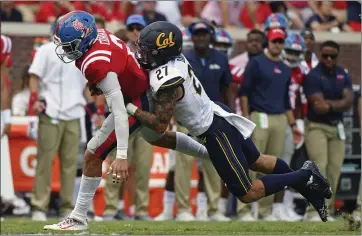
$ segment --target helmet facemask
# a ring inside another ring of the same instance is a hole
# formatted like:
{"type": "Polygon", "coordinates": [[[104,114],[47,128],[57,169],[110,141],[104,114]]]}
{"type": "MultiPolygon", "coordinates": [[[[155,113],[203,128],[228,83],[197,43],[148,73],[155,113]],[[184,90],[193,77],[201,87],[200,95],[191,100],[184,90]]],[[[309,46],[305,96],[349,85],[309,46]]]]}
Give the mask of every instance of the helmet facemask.
{"type": "Polygon", "coordinates": [[[152,69],[158,66],[158,64],[155,57],[159,52],[156,50],[151,50],[145,46],[141,45],[138,39],[136,42],[136,51],[135,56],[138,61],[143,68],[148,69],[152,69]]]}
{"type": "Polygon", "coordinates": [[[70,63],[80,58],[83,54],[79,49],[81,41],[81,39],[76,39],[70,42],[64,43],[61,42],[59,38],[55,35],[54,36],[54,42],[57,46],[55,50],[56,53],[59,58],[65,63],[70,63]]]}
{"type": "Polygon", "coordinates": [[[213,48],[219,51],[220,52],[224,53],[226,56],[230,57],[232,53],[232,49],[233,49],[231,44],[226,43],[222,43],[216,42],[217,43],[213,43],[213,48]]]}
{"type": "Polygon", "coordinates": [[[303,51],[296,50],[292,49],[284,48],[281,55],[283,62],[289,66],[289,67],[294,68],[298,66],[304,59],[304,56],[303,51]]]}

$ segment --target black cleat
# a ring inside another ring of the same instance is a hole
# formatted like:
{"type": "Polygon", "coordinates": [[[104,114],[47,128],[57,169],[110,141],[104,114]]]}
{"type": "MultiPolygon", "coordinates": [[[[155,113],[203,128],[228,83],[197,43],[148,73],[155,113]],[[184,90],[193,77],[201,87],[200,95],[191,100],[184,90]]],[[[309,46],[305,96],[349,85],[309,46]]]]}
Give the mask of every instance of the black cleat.
{"type": "Polygon", "coordinates": [[[325,198],[322,196],[320,196],[314,191],[310,189],[309,189],[304,192],[306,193],[301,193],[306,199],[309,206],[309,203],[313,206],[318,213],[320,217],[323,222],[326,222],[328,217],[328,209],[325,198]]]}
{"type": "Polygon", "coordinates": [[[323,198],[330,199],[332,196],[332,192],[329,181],[321,174],[318,167],[314,162],[310,161],[306,161],[301,169],[308,170],[312,173],[312,174],[309,181],[307,182],[307,186],[308,188],[317,192],[317,194],[322,194],[323,198]]]}

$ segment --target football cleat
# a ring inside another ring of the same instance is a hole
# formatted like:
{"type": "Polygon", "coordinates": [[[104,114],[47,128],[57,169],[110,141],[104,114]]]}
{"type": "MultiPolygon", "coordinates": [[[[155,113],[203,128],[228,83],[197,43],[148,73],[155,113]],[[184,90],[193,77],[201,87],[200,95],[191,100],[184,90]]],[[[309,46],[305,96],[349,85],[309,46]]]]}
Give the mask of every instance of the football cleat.
{"type": "Polygon", "coordinates": [[[88,230],[88,222],[83,222],[79,220],[72,218],[68,217],[56,224],[49,225],[45,225],[44,228],[44,230],[65,231],[81,231],[88,230]]]}
{"type": "Polygon", "coordinates": [[[307,187],[311,189],[316,191],[324,196],[324,198],[329,199],[332,197],[332,192],[329,181],[321,174],[318,167],[314,162],[310,161],[306,161],[301,169],[307,170],[311,171],[312,175],[307,183],[307,187]]]}
{"type": "Polygon", "coordinates": [[[328,221],[328,208],[326,203],[326,199],[323,197],[319,196],[315,193],[314,192],[309,190],[306,194],[302,194],[307,200],[308,201],[308,205],[311,204],[315,209],[319,215],[322,221],[324,222],[328,221]]]}
{"type": "Polygon", "coordinates": [[[329,182],[320,172],[318,167],[315,163],[310,161],[306,161],[301,169],[303,169],[311,172],[311,176],[306,184],[306,188],[300,192],[303,197],[305,197],[309,204],[313,206],[318,213],[322,221],[325,222],[328,220],[328,208],[326,202],[326,198],[329,199],[331,198],[332,194],[331,188],[329,182]]]}

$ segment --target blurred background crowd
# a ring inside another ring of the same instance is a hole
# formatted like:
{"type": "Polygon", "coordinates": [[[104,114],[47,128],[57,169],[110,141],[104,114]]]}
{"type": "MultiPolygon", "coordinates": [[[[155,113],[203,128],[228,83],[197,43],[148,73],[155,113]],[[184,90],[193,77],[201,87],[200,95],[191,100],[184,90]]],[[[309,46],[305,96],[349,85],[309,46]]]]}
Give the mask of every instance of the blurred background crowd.
{"type": "Polygon", "coordinates": [[[107,23],[113,23],[117,24],[124,23],[128,16],[134,13],[142,14],[145,18],[147,24],[157,20],[167,20],[177,25],[188,25],[198,18],[202,18],[211,21],[215,21],[217,25],[225,27],[233,26],[251,29],[262,29],[264,22],[271,13],[280,13],[285,15],[290,21],[291,29],[299,29],[310,28],[316,31],[355,31],[360,32],[360,9],[357,2],[353,1],[275,1],[271,2],[265,1],[193,1],[183,1],[182,0],[161,2],[151,1],[124,1],[120,2],[106,1],[63,1],[59,2],[19,1],[2,2],[1,13],[1,20],[4,22],[24,22],[53,23],[57,16],[73,10],[84,10],[93,14],[103,17],[107,23]]]}
{"type": "MultiPolygon", "coordinates": [[[[359,2],[345,1],[252,1],[224,1],[121,1],[65,1],[57,2],[18,1],[14,2],[1,2],[1,22],[47,23],[53,24],[58,17],[74,10],[83,10],[91,13],[95,16],[98,26],[110,30],[133,50],[140,31],[149,24],[156,21],[170,21],[182,29],[184,36],[183,51],[211,100],[224,102],[236,112],[254,121],[258,125],[252,137],[259,150],[264,153],[281,157],[298,169],[307,158],[315,161],[331,182],[334,196],[329,205],[332,222],[342,204],[336,204],[336,192],[340,185],[341,168],[343,164],[349,136],[340,132],[340,126],[347,111],[350,115],[352,124],[350,128],[359,127],[358,106],[360,96],[352,90],[352,82],[359,83],[361,77],[355,78],[347,72],[350,68],[341,67],[338,60],[345,48],[333,41],[327,41],[317,45],[318,31],[337,33],[350,32],[361,32],[361,6],[359,2]],[[303,141],[294,146],[292,136],[282,109],[286,97],[297,120],[296,126],[304,133],[303,141]],[[231,27],[247,29],[247,36],[242,48],[238,48],[227,29],[231,27]],[[319,105],[307,103],[315,91],[322,93],[326,98],[337,101],[319,105]],[[278,87],[277,82],[272,89],[268,84],[283,77],[292,79],[289,88],[278,87]],[[320,85],[313,82],[321,78],[331,79],[333,85],[320,85]],[[344,93],[344,89],[349,90],[351,94],[344,93]],[[287,33],[294,29],[297,33],[287,33]]],[[[17,63],[17,56],[12,55],[14,62],[5,59],[6,49],[17,47],[10,39],[2,35],[2,68],[13,63],[22,71],[11,72],[9,86],[12,117],[40,117],[27,131],[28,137],[38,141],[37,163],[32,193],[11,190],[8,196],[2,195],[2,215],[31,215],[34,220],[41,221],[50,216],[64,217],[71,211],[78,192],[82,166],[82,156],[86,143],[101,125],[108,112],[104,97],[100,96],[90,101],[85,79],[74,82],[73,77],[77,76],[70,66],[62,63],[56,56],[51,37],[34,37],[32,52],[20,61],[29,63],[17,63]],[[55,193],[51,191],[51,172],[56,152],[59,156],[60,178],[60,190],[55,193]]],[[[207,161],[197,161],[197,195],[195,199],[196,211],[192,211],[190,200],[192,171],[196,159],[172,151],[168,152],[168,173],[163,188],[163,210],[156,215],[150,216],[150,170],[154,161],[154,149],[138,135],[129,144],[130,169],[133,174],[129,182],[120,186],[105,178],[104,188],[105,208],[101,215],[90,209],[90,217],[96,220],[134,220],[229,221],[235,214],[240,221],[264,220],[269,221],[298,221],[302,220],[319,221],[317,214],[305,205],[301,196],[288,189],[280,195],[249,205],[236,202],[220,179],[211,163],[207,161]],[[125,198],[129,200],[130,209],[125,211],[125,198]],[[178,208],[174,214],[174,204],[178,208]]],[[[358,211],[357,190],[352,198],[354,206],[343,209],[350,212],[358,211]]],[[[360,166],[358,157],[348,163],[360,174],[360,166]]],[[[171,123],[169,129],[188,133],[180,124],[171,123]]],[[[359,178],[353,180],[354,190],[359,184],[359,178]]],[[[10,130],[4,130],[5,134],[11,135],[10,130]]],[[[115,158],[114,152],[109,159],[115,158]]]]}

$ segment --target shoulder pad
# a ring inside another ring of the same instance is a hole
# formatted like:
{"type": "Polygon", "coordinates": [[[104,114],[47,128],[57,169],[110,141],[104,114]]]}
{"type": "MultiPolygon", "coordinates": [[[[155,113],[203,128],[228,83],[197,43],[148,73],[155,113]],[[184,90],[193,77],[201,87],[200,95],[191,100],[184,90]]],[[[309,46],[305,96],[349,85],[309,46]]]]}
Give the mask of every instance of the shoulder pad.
{"type": "Polygon", "coordinates": [[[150,72],[149,76],[150,84],[151,87],[153,92],[156,92],[161,89],[166,89],[179,86],[180,85],[184,82],[184,79],[181,72],[174,66],[171,64],[168,64],[161,66],[151,71],[150,72]]]}
{"type": "Polygon", "coordinates": [[[92,52],[86,52],[88,53],[84,55],[84,59],[76,61],[76,64],[79,69],[87,80],[93,83],[97,83],[104,79],[107,74],[110,70],[111,55],[111,51],[109,50],[96,50],[92,52]]]}
{"type": "Polygon", "coordinates": [[[180,77],[176,77],[169,80],[162,84],[159,89],[160,90],[172,88],[180,86],[185,80],[185,79],[179,76],[180,77]]]}

